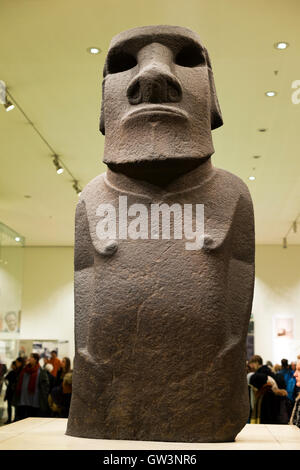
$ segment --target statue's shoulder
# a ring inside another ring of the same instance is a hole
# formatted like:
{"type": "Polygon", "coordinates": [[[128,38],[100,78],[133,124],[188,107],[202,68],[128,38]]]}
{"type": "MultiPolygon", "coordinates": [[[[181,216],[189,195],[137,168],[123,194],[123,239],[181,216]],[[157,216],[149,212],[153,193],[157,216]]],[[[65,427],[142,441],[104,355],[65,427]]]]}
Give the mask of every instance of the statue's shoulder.
{"type": "Polygon", "coordinates": [[[215,173],[216,177],[215,180],[215,184],[218,186],[222,185],[222,190],[224,198],[233,196],[236,198],[247,201],[252,205],[252,200],[250,192],[248,187],[246,183],[238,176],[226,170],[218,168],[215,168],[215,173]]]}
{"type": "MultiPolygon", "coordinates": [[[[105,174],[100,174],[94,178],[86,185],[82,191],[77,205],[75,221],[76,231],[76,245],[82,252],[82,245],[86,246],[86,252],[90,255],[91,246],[98,252],[106,255],[106,251],[110,252],[111,246],[107,247],[104,241],[98,238],[97,233],[97,222],[99,221],[98,210],[100,205],[105,204],[109,205],[114,202],[114,200],[110,190],[105,182],[105,174]]],[[[86,266],[86,262],[77,264],[80,266],[86,266]]]]}
{"type": "Polygon", "coordinates": [[[248,188],[241,178],[225,170],[215,168],[214,177],[209,180],[204,192],[202,192],[204,205],[204,212],[206,215],[206,226],[205,230],[206,236],[205,245],[206,249],[213,250],[219,248],[232,236],[234,250],[234,256],[242,260],[248,259],[247,250],[250,245],[252,255],[252,248],[254,236],[254,227],[253,206],[251,196],[248,188]],[[245,253],[241,250],[246,246],[245,253]]]}
{"type": "Polygon", "coordinates": [[[76,219],[78,223],[82,222],[82,223],[86,224],[95,217],[97,207],[105,198],[106,190],[106,186],[104,180],[104,174],[100,174],[91,180],[84,188],[81,193],[77,204],[76,211],[76,219]]]}
{"type": "Polygon", "coordinates": [[[110,202],[111,197],[108,193],[107,185],[105,183],[105,173],[104,173],[97,176],[90,181],[84,188],[81,193],[77,206],[77,212],[80,212],[79,208],[81,207],[87,215],[89,219],[92,213],[94,215],[99,204],[101,203],[110,202]]]}
{"type": "Polygon", "coordinates": [[[87,204],[94,200],[99,200],[99,197],[101,200],[101,195],[105,191],[106,187],[104,177],[105,179],[105,173],[103,173],[98,175],[89,182],[84,188],[81,193],[80,198],[82,200],[87,204]]]}
{"type": "Polygon", "coordinates": [[[96,208],[99,203],[98,200],[99,196],[104,185],[102,173],[91,180],[84,188],[81,193],[76,207],[75,224],[75,271],[80,271],[93,265],[94,260],[93,253],[93,229],[93,218],[96,213],[96,208]]]}

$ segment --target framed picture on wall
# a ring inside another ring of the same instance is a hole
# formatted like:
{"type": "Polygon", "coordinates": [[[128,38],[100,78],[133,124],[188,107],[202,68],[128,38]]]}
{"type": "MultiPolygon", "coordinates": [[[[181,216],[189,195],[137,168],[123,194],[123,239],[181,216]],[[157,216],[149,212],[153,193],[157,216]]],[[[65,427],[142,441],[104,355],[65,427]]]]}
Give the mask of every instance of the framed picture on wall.
{"type": "Polygon", "coordinates": [[[6,333],[15,334],[20,332],[21,310],[17,311],[11,310],[0,314],[0,333],[6,333]]]}
{"type": "Polygon", "coordinates": [[[274,326],[275,330],[274,333],[276,338],[279,339],[283,338],[282,339],[286,338],[293,339],[294,335],[294,318],[292,317],[275,316],[274,322],[274,326]]]}
{"type": "Polygon", "coordinates": [[[295,360],[293,355],[294,333],[294,317],[285,315],[275,315],[272,322],[273,326],[273,358],[274,362],[280,364],[281,359],[286,359],[289,361],[295,360]]]}

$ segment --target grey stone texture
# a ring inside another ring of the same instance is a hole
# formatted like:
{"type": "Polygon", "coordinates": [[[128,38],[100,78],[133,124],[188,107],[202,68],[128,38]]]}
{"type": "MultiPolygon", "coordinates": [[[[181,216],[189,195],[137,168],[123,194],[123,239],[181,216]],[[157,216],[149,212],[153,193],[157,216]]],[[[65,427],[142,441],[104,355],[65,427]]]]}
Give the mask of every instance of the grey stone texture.
{"type": "Polygon", "coordinates": [[[223,125],[210,61],[207,51],[196,33],[184,27],[163,25],[141,27],[120,33],[112,40],[105,63],[100,129],[105,135],[104,161],[108,167],[106,173],[95,177],[83,190],[76,210],[75,233],[75,356],[72,399],[67,430],[68,435],[88,438],[193,442],[213,442],[232,441],[247,422],[249,409],[246,375],[246,339],[252,304],[254,280],[254,225],[252,201],[247,187],[239,177],[213,166],[210,157],[214,153],[211,130],[223,125]],[[120,196],[127,196],[128,206],[139,203],[150,209],[153,203],[180,204],[204,204],[204,246],[198,250],[186,250],[186,239],[136,239],[116,237],[112,240],[101,240],[97,235],[97,208],[102,204],[111,204],[118,210],[120,196]]]}

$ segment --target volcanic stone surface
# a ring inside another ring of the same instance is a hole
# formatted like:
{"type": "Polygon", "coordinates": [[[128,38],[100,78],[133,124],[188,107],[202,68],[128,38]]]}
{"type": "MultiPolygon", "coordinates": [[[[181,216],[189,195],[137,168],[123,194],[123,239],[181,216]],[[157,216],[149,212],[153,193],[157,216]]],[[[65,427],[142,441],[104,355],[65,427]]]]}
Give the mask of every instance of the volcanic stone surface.
{"type": "Polygon", "coordinates": [[[249,409],[246,375],[246,339],[252,304],[254,277],[254,229],[252,201],[246,185],[237,176],[213,166],[211,160],[214,150],[210,131],[222,125],[222,116],[217,98],[209,56],[197,34],[184,27],[163,25],[141,27],[120,33],[112,40],[105,63],[100,129],[105,136],[104,162],[108,165],[107,172],[95,177],[83,190],[77,207],[75,226],[75,356],[72,398],[67,430],[68,435],[88,438],[200,442],[232,441],[247,422],[249,409]],[[188,233],[183,230],[181,239],[175,229],[184,228],[184,219],[176,216],[191,207],[193,227],[198,225],[196,205],[204,207],[201,241],[201,247],[191,249],[188,233]],[[163,235],[163,217],[154,223],[151,217],[153,206],[170,208],[170,237],[163,235]],[[104,224],[110,236],[104,239],[102,235],[104,224]]]}

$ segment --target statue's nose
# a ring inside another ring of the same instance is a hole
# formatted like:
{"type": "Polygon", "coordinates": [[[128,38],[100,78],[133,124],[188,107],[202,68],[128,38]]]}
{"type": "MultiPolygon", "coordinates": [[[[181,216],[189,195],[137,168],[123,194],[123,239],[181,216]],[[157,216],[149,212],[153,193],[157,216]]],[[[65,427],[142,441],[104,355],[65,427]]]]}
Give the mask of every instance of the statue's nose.
{"type": "Polygon", "coordinates": [[[127,96],[130,104],[135,105],[141,103],[156,103],[179,102],[182,97],[182,89],[179,81],[171,71],[171,62],[172,58],[171,51],[163,45],[154,43],[143,48],[139,53],[138,60],[140,66],[138,74],[130,81],[127,91],[127,96]]]}

